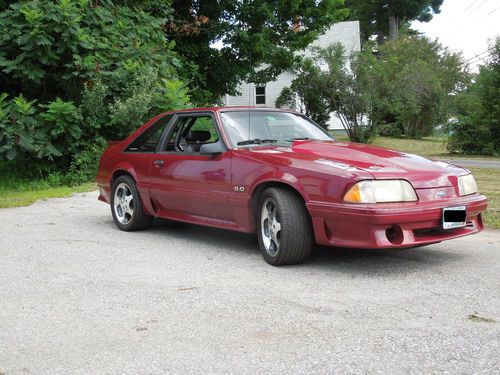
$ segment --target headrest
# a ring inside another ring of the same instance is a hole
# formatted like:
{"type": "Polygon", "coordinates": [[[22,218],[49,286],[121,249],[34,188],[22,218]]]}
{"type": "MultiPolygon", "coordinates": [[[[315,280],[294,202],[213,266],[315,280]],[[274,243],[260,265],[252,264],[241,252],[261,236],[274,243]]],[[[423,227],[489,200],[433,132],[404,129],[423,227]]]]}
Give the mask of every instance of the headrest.
{"type": "Polygon", "coordinates": [[[211,139],[211,134],[209,131],[201,130],[192,130],[187,133],[185,140],[188,142],[205,142],[211,139]]]}

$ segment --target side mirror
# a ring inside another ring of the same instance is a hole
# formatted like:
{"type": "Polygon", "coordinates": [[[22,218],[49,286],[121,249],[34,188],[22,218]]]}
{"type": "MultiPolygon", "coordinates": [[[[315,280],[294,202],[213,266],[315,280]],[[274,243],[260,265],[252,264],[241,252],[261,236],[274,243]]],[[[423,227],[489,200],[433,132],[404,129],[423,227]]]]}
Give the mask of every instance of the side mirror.
{"type": "Polygon", "coordinates": [[[200,151],[199,151],[201,155],[215,155],[220,154],[226,151],[226,149],[224,145],[220,139],[219,141],[218,141],[214,143],[204,144],[200,147],[200,151]]]}

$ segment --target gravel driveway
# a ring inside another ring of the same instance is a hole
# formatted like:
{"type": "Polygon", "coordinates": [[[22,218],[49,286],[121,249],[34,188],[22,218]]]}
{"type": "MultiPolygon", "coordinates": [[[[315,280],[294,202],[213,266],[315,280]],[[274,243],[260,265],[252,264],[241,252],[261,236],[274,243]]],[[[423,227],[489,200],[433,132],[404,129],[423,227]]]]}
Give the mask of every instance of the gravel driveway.
{"type": "Polygon", "coordinates": [[[479,235],[422,248],[401,251],[318,249],[312,260],[301,266],[275,268],[265,263],[252,236],[219,230],[161,221],[148,231],[132,233],[119,232],[112,222],[108,206],[96,200],[97,194],[93,192],[68,198],[39,202],[27,208],[0,209],[0,374],[161,374],[165,373],[312,374],[411,374],[449,373],[458,374],[500,374],[500,232],[486,231],[479,235]]]}

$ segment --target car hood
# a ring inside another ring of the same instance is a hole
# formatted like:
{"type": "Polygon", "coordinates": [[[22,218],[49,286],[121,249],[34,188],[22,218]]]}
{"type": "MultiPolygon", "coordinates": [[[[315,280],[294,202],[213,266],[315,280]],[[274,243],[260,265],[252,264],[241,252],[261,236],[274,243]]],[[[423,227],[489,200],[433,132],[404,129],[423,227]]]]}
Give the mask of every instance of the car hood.
{"type": "MultiPolygon", "coordinates": [[[[330,164],[335,168],[343,165],[363,170],[371,174],[375,179],[388,179],[392,178],[405,179],[411,182],[414,188],[430,188],[452,186],[457,186],[457,176],[468,172],[459,167],[440,161],[433,161],[416,155],[369,145],[347,142],[325,141],[295,141],[285,154],[290,158],[306,159],[314,163],[320,163],[326,165],[330,164]]],[[[277,151],[286,148],[276,145],[271,147],[277,151]]],[[[254,152],[265,151],[259,147],[255,147],[254,152]]],[[[310,168],[316,169],[311,164],[310,168]]]]}

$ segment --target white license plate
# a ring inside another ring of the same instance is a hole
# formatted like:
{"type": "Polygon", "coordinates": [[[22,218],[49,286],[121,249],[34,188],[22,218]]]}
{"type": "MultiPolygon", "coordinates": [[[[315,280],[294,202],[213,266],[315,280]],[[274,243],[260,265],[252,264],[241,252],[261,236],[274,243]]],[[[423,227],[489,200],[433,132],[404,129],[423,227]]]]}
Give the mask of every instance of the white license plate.
{"type": "Polygon", "coordinates": [[[443,209],[442,218],[442,223],[443,229],[451,229],[458,228],[466,226],[466,206],[458,206],[456,207],[448,207],[443,209]]]}

